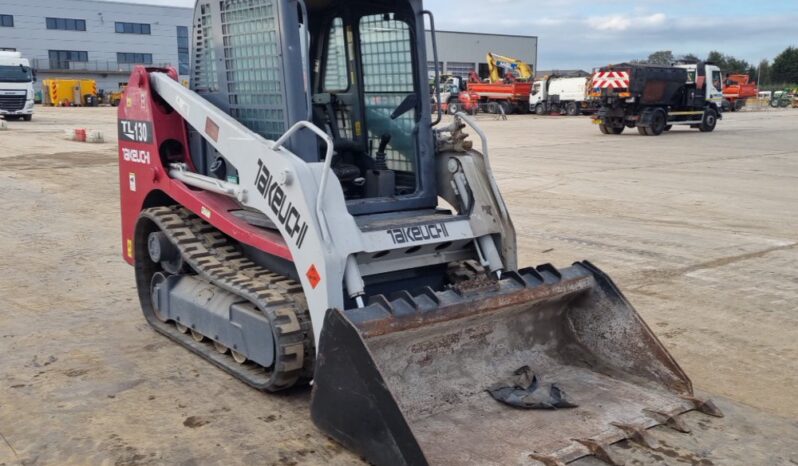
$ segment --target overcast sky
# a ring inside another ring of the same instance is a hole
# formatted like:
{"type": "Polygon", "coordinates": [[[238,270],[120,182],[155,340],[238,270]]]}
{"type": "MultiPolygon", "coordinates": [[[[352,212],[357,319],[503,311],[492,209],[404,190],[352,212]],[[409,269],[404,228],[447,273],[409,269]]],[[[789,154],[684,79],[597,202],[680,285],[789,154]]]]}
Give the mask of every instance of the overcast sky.
{"type": "MultiPolygon", "coordinates": [[[[703,58],[712,49],[757,63],[763,58],[771,59],[788,46],[798,46],[798,0],[495,0],[427,0],[424,5],[435,13],[437,28],[449,30],[535,35],[539,37],[539,69],[591,68],[615,62],[644,57],[655,50],[672,50],[676,55],[694,53],[703,58]]],[[[137,0],[141,3],[194,7],[194,0],[137,0]]]]}

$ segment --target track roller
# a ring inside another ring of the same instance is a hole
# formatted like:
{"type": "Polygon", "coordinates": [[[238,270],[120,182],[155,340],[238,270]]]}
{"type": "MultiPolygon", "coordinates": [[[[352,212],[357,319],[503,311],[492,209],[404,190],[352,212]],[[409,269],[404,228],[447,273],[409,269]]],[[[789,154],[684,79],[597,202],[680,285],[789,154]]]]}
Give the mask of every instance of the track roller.
{"type": "Polygon", "coordinates": [[[218,342],[214,342],[213,344],[216,351],[221,354],[225,354],[228,352],[228,348],[222,344],[218,342]]]}
{"type": "Polygon", "coordinates": [[[191,337],[197,342],[203,342],[205,339],[205,337],[201,334],[192,329],[191,332],[191,337]]]}
{"type": "Polygon", "coordinates": [[[243,364],[247,362],[247,359],[245,355],[234,350],[231,350],[231,355],[235,362],[239,364],[243,364]]]}

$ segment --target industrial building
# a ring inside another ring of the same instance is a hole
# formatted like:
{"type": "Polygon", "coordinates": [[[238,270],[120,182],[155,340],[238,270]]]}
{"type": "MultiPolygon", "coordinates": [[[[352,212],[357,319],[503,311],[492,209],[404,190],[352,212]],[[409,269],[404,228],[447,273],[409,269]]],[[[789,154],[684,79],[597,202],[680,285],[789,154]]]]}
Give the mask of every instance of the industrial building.
{"type": "Polygon", "coordinates": [[[139,4],[83,0],[38,0],[34,2],[21,0],[5,0],[0,3],[0,49],[18,51],[29,59],[38,76],[37,90],[45,78],[87,78],[97,80],[97,88],[112,91],[118,89],[119,85],[126,82],[133,66],[137,64],[158,65],[169,64],[179,68],[181,76],[188,77],[189,63],[189,33],[193,18],[193,9],[139,4]]]}
{"type": "MultiPolygon", "coordinates": [[[[470,33],[438,30],[436,34],[439,58],[439,65],[442,72],[466,77],[471,71],[476,71],[483,78],[488,77],[489,73],[486,58],[487,53],[491,52],[521,60],[531,65],[537,71],[538,41],[537,36],[529,36],[497,34],[470,33]]],[[[427,49],[428,66],[431,71],[434,64],[431,35],[427,32],[427,49]]]]}
{"type": "MultiPolygon", "coordinates": [[[[133,66],[139,64],[158,66],[171,65],[179,69],[181,79],[189,79],[190,43],[190,32],[193,19],[193,9],[153,5],[91,0],[38,0],[32,3],[21,0],[4,0],[0,5],[0,50],[20,51],[31,63],[39,76],[38,89],[42,80],[50,78],[83,78],[96,79],[98,89],[113,91],[126,81],[133,66]]],[[[472,69],[485,78],[488,74],[486,54],[492,52],[521,59],[537,69],[538,38],[533,36],[525,36],[438,31],[437,40],[441,72],[466,76],[472,69]]],[[[432,70],[433,52],[428,39],[428,65],[432,70]]]]}

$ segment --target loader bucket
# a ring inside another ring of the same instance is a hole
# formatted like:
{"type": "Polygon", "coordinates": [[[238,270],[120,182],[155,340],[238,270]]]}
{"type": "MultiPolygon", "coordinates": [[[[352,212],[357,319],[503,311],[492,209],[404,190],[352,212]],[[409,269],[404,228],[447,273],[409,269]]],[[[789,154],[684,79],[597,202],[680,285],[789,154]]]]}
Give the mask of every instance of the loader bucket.
{"type": "Polygon", "coordinates": [[[603,447],[626,438],[645,435],[645,430],[696,408],[691,382],[607,275],[585,261],[560,271],[549,265],[505,275],[499,283],[475,283],[442,292],[425,291],[417,295],[406,293],[390,299],[376,299],[363,309],[328,311],[321,336],[312,401],[312,417],[318,428],[375,465],[459,465],[564,464],[594,453],[599,457],[603,447]],[[495,400],[487,390],[526,365],[542,381],[556,384],[577,407],[558,409],[520,409],[495,400]]]}

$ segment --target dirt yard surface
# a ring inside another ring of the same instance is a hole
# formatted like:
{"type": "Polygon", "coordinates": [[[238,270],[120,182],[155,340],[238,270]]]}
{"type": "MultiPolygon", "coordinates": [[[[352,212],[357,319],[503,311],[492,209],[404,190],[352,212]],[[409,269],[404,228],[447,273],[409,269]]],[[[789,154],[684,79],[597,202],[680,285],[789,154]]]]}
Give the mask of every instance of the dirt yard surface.
{"type": "MultiPolygon", "coordinates": [[[[609,273],[702,392],[716,398],[729,416],[719,421],[692,412],[687,421],[696,431],[727,442],[696,444],[697,457],[666,448],[650,457],[634,458],[630,464],[798,464],[798,166],[798,110],[729,113],[711,135],[680,127],[658,138],[639,136],[635,130],[619,136],[604,136],[585,118],[513,116],[507,121],[479,118],[490,138],[492,166],[516,224],[521,265],[553,264],[563,266],[587,258],[609,273]]],[[[255,392],[149,329],[140,313],[131,270],[121,258],[115,109],[37,109],[33,122],[11,121],[0,135],[0,277],[0,465],[277,464],[357,464],[360,460],[316,430],[309,418],[307,388],[273,396],[255,392]],[[77,127],[103,130],[107,142],[101,145],[64,141],[63,130],[77,127]]],[[[666,446],[679,441],[660,433],[666,446]]]]}

